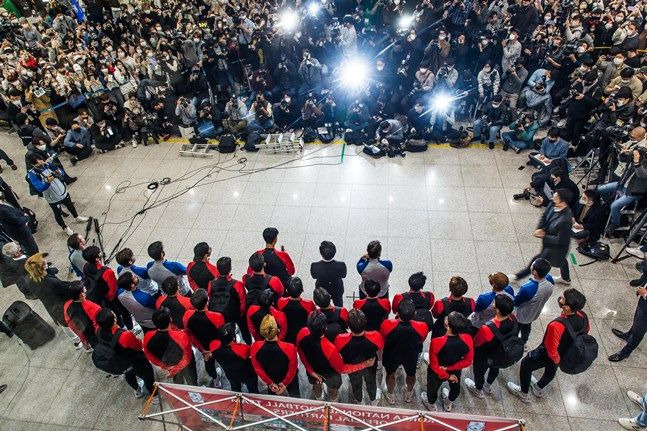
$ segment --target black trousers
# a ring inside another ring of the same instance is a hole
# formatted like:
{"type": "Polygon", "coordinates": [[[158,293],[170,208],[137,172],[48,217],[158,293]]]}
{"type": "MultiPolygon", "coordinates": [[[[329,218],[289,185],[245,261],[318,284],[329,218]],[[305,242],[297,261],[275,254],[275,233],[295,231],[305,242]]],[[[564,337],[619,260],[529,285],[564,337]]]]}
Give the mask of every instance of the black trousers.
{"type": "Polygon", "coordinates": [[[548,357],[545,347],[541,346],[531,351],[522,359],[520,369],[520,381],[521,391],[527,394],[529,390],[531,382],[532,372],[539,369],[543,368],[544,372],[537,384],[539,388],[543,389],[553,380],[559,367],[548,357]]]}
{"type": "Polygon", "coordinates": [[[242,384],[246,384],[245,385],[249,393],[255,394],[259,394],[258,385],[258,377],[254,374],[255,375],[242,376],[231,372],[225,368],[224,371],[227,378],[230,384],[231,391],[236,392],[242,392],[242,384]]]}
{"type": "Polygon", "coordinates": [[[153,393],[155,378],[153,369],[149,361],[142,355],[142,357],[136,357],[132,362],[132,366],[128,369],[124,375],[126,381],[130,387],[136,390],[138,389],[137,377],[143,380],[144,386],[149,393],[153,393]]]}
{"type": "MultiPolygon", "coordinates": [[[[438,394],[441,386],[445,380],[440,379],[438,375],[429,368],[427,371],[427,400],[431,405],[435,404],[438,398],[438,394]]],[[[454,375],[458,377],[458,380],[455,384],[448,381],[449,387],[449,394],[448,398],[451,402],[457,399],[460,393],[460,382],[461,370],[456,371],[448,371],[449,375],[454,375]]]]}
{"type": "Polygon", "coordinates": [[[117,324],[121,327],[125,327],[130,330],[134,329],[133,328],[133,322],[132,317],[128,310],[121,303],[116,296],[115,299],[111,301],[107,302],[106,306],[114,312],[116,316],[117,320],[117,324]]]}
{"type": "Polygon", "coordinates": [[[91,147],[89,146],[84,146],[83,148],[79,148],[75,146],[71,147],[65,147],[66,152],[71,155],[75,157],[76,157],[77,160],[82,160],[87,158],[91,156],[93,151],[91,147]]]}
{"type": "Polygon", "coordinates": [[[376,397],[377,387],[376,372],[377,374],[377,359],[373,366],[364,369],[353,373],[348,374],[353,394],[356,401],[361,403],[363,396],[363,383],[365,381],[370,400],[374,401],[376,397]]]}
{"type": "Polygon", "coordinates": [[[49,204],[52,209],[56,221],[61,228],[65,229],[67,226],[62,216],[61,210],[61,206],[65,206],[73,217],[78,217],[78,214],[69,194],[62,200],[58,202],[49,204]]]}
{"type": "Polygon", "coordinates": [[[531,327],[532,323],[518,323],[519,333],[521,339],[526,343],[528,342],[529,336],[531,331],[531,327]]]}
{"type": "Polygon", "coordinates": [[[4,160],[9,166],[11,166],[15,165],[14,161],[10,158],[4,150],[0,149],[0,159],[4,160]]]}
{"type": "MultiPolygon", "coordinates": [[[[643,312],[644,307],[641,307],[645,300],[641,298],[638,302],[632,326],[628,331],[629,337],[626,344],[619,353],[623,356],[629,356],[638,346],[644,337],[644,336],[647,331],[647,319],[643,312]]],[[[643,276],[644,278],[644,271],[643,276]]]]}
{"type": "MultiPolygon", "coordinates": [[[[531,266],[534,261],[539,258],[543,258],[546,259],[549,254],[550,250],[544,248],[542,251],[531,259],[530,260],[528,266],[516,274],[517,278],[521,279],[527,276],[531,273],[531,266]]],[[[564,257],[563,263],[560,268],[561,277],[565,280],[570,280],[570,271],[567,259],[564,257]]]]}
{"type": "Polygon", "coordinates": [[[27,256],[31,256],[39,251],[38,247],[29,228],[25,226],[26,227],[22,228],[20,233],[16,232],[13,239],[19,243],[27,256]]]}
{"type": "Polygon", "coordinates": [[[487,364],[487,356],[485,355],[476,348],[473,365],[473,370],[475,385],[477,390],[482,390],[485,382],[486,381],[485,376],[487,372],[487,383],[491,386],[499,375],[499,368],[493,367],[489,367],[487,364]]]}
{"type": "Polygon", "coordinates": [[[243,340],[247,345],[251,345],[253,340],[252,339],[251,334],[248,327],[246,318],[247,317],[243,316],[238,319],[237,324],[241,333],[243,340]]]}
{"type": "Polygon", "coordinates": [[[184,384],[194,386],[198,385],[197,371],[195,359],[193,355],[189,364],[172,378],[173,382],[179,384],[184,384]]]}
{"type": "Polygon", "coordinates": [[[291,383],[287,385],[286,389],[290,397],[297,398],[301,398],[300,390],[300,386],[298,374],[297,374],[291,383]]]}

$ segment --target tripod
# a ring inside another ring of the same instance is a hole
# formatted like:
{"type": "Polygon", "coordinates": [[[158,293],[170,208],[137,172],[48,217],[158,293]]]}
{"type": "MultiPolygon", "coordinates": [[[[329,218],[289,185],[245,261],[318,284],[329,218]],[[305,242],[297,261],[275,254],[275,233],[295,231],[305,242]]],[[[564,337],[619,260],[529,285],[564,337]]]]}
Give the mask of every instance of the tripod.
{"type": "MultiPolygon", "coordinates": [[[[645,208],[639,216],[635,218],[632,224],[627,237],[624,244],[621,249],[617,254],[611,261],[612,263],[616,263],[626,259],[627,258],[632,256],[628,253],[623,256],[621,256],[626,249],[629,245],[645,226],[647,222],[647,210],[645,208]]],[[[647,228],[642,234],[637,242],[640,243],[644,240],[647,235],[647,228]]]]}

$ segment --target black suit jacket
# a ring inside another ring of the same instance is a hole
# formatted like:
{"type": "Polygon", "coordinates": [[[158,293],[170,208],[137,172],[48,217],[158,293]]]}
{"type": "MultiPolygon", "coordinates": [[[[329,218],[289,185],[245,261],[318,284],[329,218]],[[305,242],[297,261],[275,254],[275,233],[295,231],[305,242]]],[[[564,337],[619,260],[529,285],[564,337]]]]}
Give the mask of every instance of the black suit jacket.
{"type": "Polygon", "coordinates": [[[347,268],[345,263],[334,260],[327,262],[322,260],[318,262],[313,262],[310,269],[311,275],[316,281],[315,286],[318,287],[322,287],[332,295],[336,293],[340,294],[344,292],[343,281],[347,274],[347,268]]]}
{"type": "Polygon", "coordinates": [[[25,236],[31,235],[31,232],[27,224],[29,217],[19,210],[7,204],[0,204],[0,224],[7,234],[12,238],[18,240],[25,238],[25,236]]]}
{"type": "MultiPolygon", "coordinates": [[[[590,208],[583,218],[577,217],[578,222],[582,225],[585,230],[589,231],[589,239],[596,242],[599,238],[604,228],[607,218],[604,213],[604,209],[599,202],[595,202],[590,208]]],[[[582,210],[584,208],[580,209],[580,215],[582,210]]]]}

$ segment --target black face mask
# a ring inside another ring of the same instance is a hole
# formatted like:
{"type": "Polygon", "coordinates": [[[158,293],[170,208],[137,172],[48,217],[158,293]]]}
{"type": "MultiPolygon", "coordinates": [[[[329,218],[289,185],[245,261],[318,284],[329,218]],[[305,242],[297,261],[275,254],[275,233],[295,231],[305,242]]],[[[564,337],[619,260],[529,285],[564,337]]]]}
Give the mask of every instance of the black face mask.
{"type": "Polygon", "coordinates": [[[564,306],[563,305],[560,301],[560,298],[558,297],[557,300],[558,306],[560,309],[564,306]]]}
{"type": "Polygon", "coordinates": [[[549,137],[548,141],[553,144],[557,142],[557,139],[550,139],[549,137]]]}

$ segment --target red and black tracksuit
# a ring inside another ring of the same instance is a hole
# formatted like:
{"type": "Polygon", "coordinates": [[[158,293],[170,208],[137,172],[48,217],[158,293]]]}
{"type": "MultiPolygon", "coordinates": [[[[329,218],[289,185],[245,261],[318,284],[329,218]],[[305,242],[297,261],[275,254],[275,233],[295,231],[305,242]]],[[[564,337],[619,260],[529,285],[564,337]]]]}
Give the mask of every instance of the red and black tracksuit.
{"type": "MultiPolygon", "coordinates": [[[[225,323],[223,316],[219,313],[211,311],[188,310],[183,317],[183,322],[184,330],[189,337],[191,343],[195,346],[202,352],[208,351],[213,341],[217,340],[217,335],[218,331],[225,323]]],[[[205,361],[205,368],[210,377],[217,380],[217,374],[215,364],[215,360],[212,355],[211,359],[205,361]]]]}
{"type": "Polygon", "coordinates": [[[291,397],[300,398],[299,378],[297,374],[298,368],[297,351],[293,344],[281,341],[270,341],[265,340],[253,342],[250,352],[251,362],[254,370],[260,379],[264,381],[267,385],[283,383],[286,387],[288,393],[291,397]]]}
{"type": "Polygon", "coordinates": [[[218,302],[215,296],[220,295],[224,288],[229,290],[229,302],[226,307],[221,313],[227,323],[233,323],[237,324],[241,332],[242,338],[249,346],[252,341],[251,336],[247,327],[246,316],[246,292],[242,282],[234,279],[230,276],[220,276],[210,281],[207,290],[209,298],[209,310],[216,311],[214,307],[218,302]]]}
{"type": "Polygon", "coordinates": [[[178,294],[174,296],[169,296],[163,295],[157,298],[156,303],[156,308],[159,309],[165,307],[169,309],[173,326],[177,329],[184,329],[183,318],[186,311],[194,309],[189,298],[178,294]]]}
{"type": "Polygon", "coordinates": [[[250,305],[254,305],[258,303],[258,298],[263,291],[268,288],[273,290],[277,299],[284,296],[284,288],[282,282],[278,277],[267,274],[260,274],[248,273],[243,276],[242,281],[246,291],[246,305],[248,309],[250,305]]]}
{"type": "Polygon", "coordinates": [[[187,277],[191,288],[194,291],[200,288],[207,290],[209,285],[210,281],[218,277],[219,273],[215,265],[214,265],[209,262],[205,262],[201,261],[191,261],[187,266],[187,277]]]}
{"type": "Polygon", "coordinates": [[[78,301],[69,300],[64,305],[64,315],[65,321],[70,329],[78,336],[84,345],[94,347],[98,342],[96,333],[98,329],[96,321],[96,315],[101,311],[101,307],[90,300],[78,301]]]}
{"type": "Polygon", "coordinates": [[[352,307],[362,311],[366,317],[367,322],[366,329],[368,331],[379,331],[381,325],[384,320],[388,318],[391,308],[390,303],[388,298],[366,298],[355,300],[352,307]]]}
{"type": "Polygon", "coordinates": [[[306,370],[309,382],[314,385],[316,381],[312,374],[316,373],[323,377],[328,388],[338,390],[341,386],[342,381],[341,374],[353,373],[363,369],[363,364],[346,364],[334,344],[325,337],[318,337],[310,333],[309,329],[306,327],[300,330],[297,336],[297,341],[296,345],[299,356],[306,370]]]}
{"type": "Polygon", "coordinates": [[[428,326],[429,330],[432,330],[433,324],[433,319],[431,310],[434,305],[434,296],[432,292],[426,291],[419,291],[417,292],[411,291],[395,295],[392,302],[392,307],[393,313],[397,315],[397,311],[400,303],[403,299],[408,299],[412,301],[416,310],[414,320],[425,322],[428,326]]]}
{"type": "Polygon", "coordinates": [[[210,348],[214,360],[218,362],[222,368],[230,384],[231,390],[235,392],[241,392],[243,382],[249,393],[258,393],[258,377],[253,368],[250,357],[250,346],[243,343],[232,342],[228,345],[223,345],[219,340],[215,340],[211,343],[210,348]]]}
{"type": "Polygon", "coordinates": [[[513,314],[501,322],[495,318],[483,325],[481,327],[476,334],[474,340],[474,355],[473,372],[476,389],[482,390],[484,385],[486,371],[487,373],[487,381],[489,385],[493,384],[499,373],[499,368],[488,366],[488,360],[491,360],[501,344],[492,330],[491,325],[494,325],[499,331],[504,339],[519,329],[513,314]]]}
{"type": "Polygon", "coordinates": [[[375,363],[370,367],[349,374],[349,379],[354,397],[357,402],[361,403],[363,396],[363,381],[365,381],[370,400],[374,401],[376,397],[377,387],[376,375],[378,362],[376,353],[384,348],[384,340],[381,334],[376,331],[367,331],[360,335],[355,335],[350,333],[340,334],[335,341],[335,345],[345,364],[358,364],[375,357],[375,363]]]}
{"type": "Polygon", "coordinates": [[[471,336],[467,334],[461,334],[457,335],[443,335],[442,337],[432,338],[429,350],[429,365],[427,375],[427,400],[429,404],[434,405],[437,399],[439,390],[443,382],[449,379],[450,375],[455,375],[458,379],[456,383],[449,382],[449,394],[448,399],[453,402],[457,398],[460,393],[460,384],[461,370],[471,365],[474,359],[474,353],[473,340],[471,336]]]}
{"type": "Polygon", "coordinates": [[[268,308],[264,308],[258,305],[251,305],[247,312],[247,324],[251,334],[256,341],[265,339],[260,334],[260,328],[263,318],[270,313],[275,319],[279,329],[279,333],[278,336],[281,341],[284,341],[287,335],[287,322],[286,315],[282,312],[271,306],[268,308]]]}
{"type": "Polygon", "coordinates": [[[143,344],[144,353],[151,363],[167,371],[175,383],[197,386],[197,375],[196,364],[189,337],[185,332],[173,329],[149,331],[145,334],[143,344]]]}
{"type": "Polygon", "coordinates": [[[91,278],[96,281],[96,287],[98,291],[93,298],[93,292],[88,292],[88,298],[95,299],[97,304],[103,306],[110,308],[116,315],[117,323],[120,327],[124,327],[133,330],[133,321],[131,315],[117,297],[117,279],[114,271],[110,268],[100,263],[92,264],[88,263],[83,268],[84,278],[91,278]]]}
{"type": "Polygon", "coordinates": [[[474,299],[465,297],[455,300],[449,297],[445,297],[436,301],[432,309],[432,314],[435,319],[432,330],[432,337],[440,337],[445,335],[446,331],[444,324],[445,319],[451,312],[456,311],[460,313],[467,318],[474,311],[475,305],[474,299]]]}
{"type": "Polygon", "coordinates": [[[348,311],[343,307],[332,306],[331,308],[321,309],[320,307],[319,311],[326,316],[327,324],[325,335],[333,344],[335,339],[340,334],[346,333],[348,329],[348,311]]]}
{"type": "Polygon", "coordinates": [[[398,319],[387,319],[381,325],[380,332],[385,341],[382,362],[388,375],[395,373],[398,367],[402,365],[407,376],[415,376],[416,372],[418,356],[418,345],[424,342],[428,334],[428,330],[427,325],[423,322],[413,321],[405,322],[398,319]]]}
{"type": "Polygon", "coordinates": [[[310,300],[299,298],[283,297],[285,298],[279,298],[277,308],[285,314],[287,323],[287,332],[284,340],[291,343],[296,343],[296,337],[300,329],[306,326],[308,316],[316,309],[314,302],[310,300]]]}
{"type": "Polygon", "coordinates": [[[582,310],[568,316],[563,314],[549,323],[546,329],[543,340],[540,346],[528,353],[521,362],[520,373],[520,381],[521,391],[527,394],[529,390],[533,371],[544,368],[544,373],[536,385],[542,389],[548,385],[554,378],[561,360],[561,356],[573,341],[568,332],[563,322],[564,318],[568,321],[576,334],[589,333],[590,329],[589,321],[587,316],[582,310]]]}
{"type": "Polygon", "coordinates": [[[114,328],[110,330],[100,329],[97,332],[97,337],[109,343],[115,335],[119,337],[114,350],[117,357],[130,365],[124,374],[124,378],[131,388],[137,390],[139,386],[138,384],[137,377],[143,380],[144,386],[149,393],[153,393],[155,379],[154,372],[150,362],[143,350],[142,342],[130,331],[119,328],[114,328]]]}
{"type": "MultiPolygon", "coordinates": [[[[275,249],[276,248],[265,248],[256,252],[264,257],[265,265],[265,272],[270,275],[278,277],[281,282],[283,287],[287,287],[296,270],[293,261],[287,252],[275,249]]],[[[248,269],[248,274],[252,274],[251,269],[248,269]]]]}

